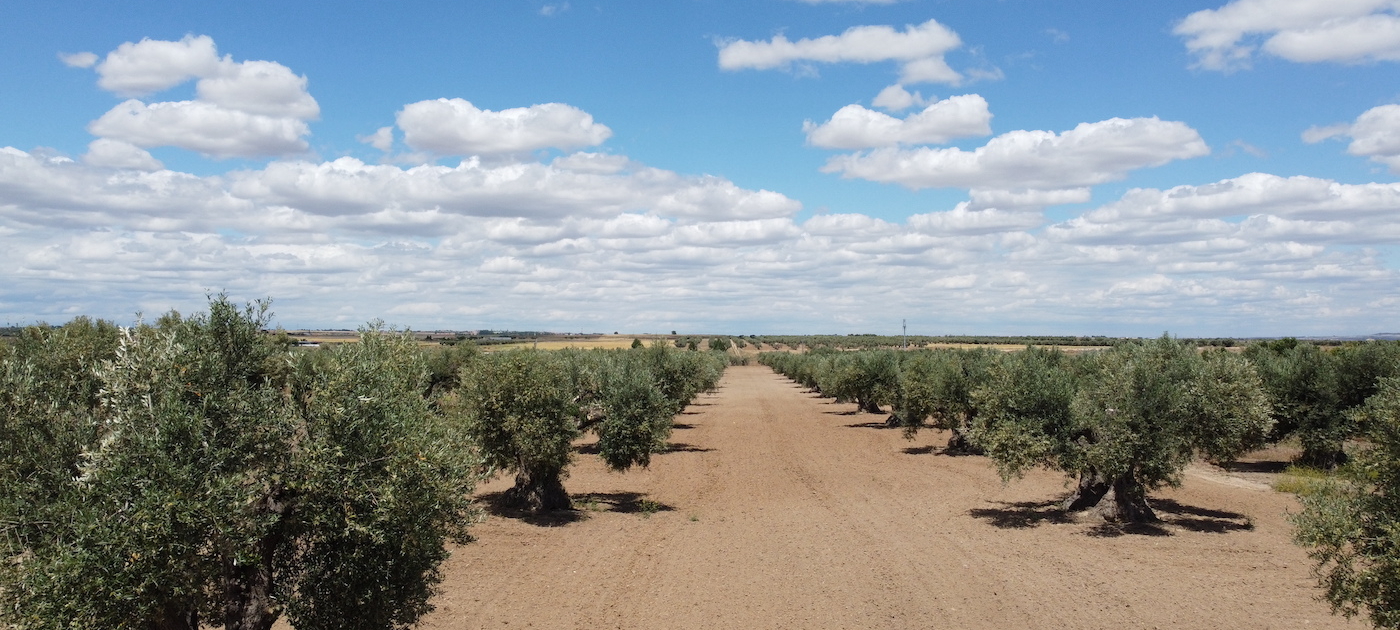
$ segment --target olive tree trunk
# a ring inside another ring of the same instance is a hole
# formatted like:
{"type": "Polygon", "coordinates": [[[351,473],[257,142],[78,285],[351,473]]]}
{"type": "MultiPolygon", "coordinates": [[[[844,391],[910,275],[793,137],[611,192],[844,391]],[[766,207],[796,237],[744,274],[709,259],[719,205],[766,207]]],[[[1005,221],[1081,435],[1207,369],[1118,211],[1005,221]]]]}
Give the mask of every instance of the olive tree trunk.
{"type": "Polygon", "coordinates": [[[948,454],[961,455],[980,455],[985,454],[983,450],[974,445],[968,437],[964,427],[953,427],[944,452],[948,454]]]}
{"type": "Polygon", "coordinates": [[[1103,475],[1091,468],[1089,471],[1081,472],[1077,486],[1074,492],[1061,503],[1061,509],[1073,512],[1086,510],[1097,506],[1110,489],[1110,485],[1103,475]]]}
{"type": "Polygon", "coordinates": [[[1135,524],[1159,522],[1160,520],[1146,502],[1146,489],[1129,473],[1115,479],[1108,492],[1093,510],[1106,521],[1127,524],[1135,524]]]}
{"type": "Polygon", "coordinates": [[[533,513],[570,509],[572,505],[568,494],[563,487],[560,470],[544,471],[533,471],[523,467],[517,472],[515,485],[504,494],[507,501],[533,513]]]}
{"type": "MultiPolygon", "coordinates": [[[[273,600],[275,554],[284,539],[281,531],[275,528],[256,544],[256,563],[240,563],[236,561],[237,554],[229,550],[224,553],[221,579],[224,597],[224,626],[226,630],[270,630],[280,616],[281,609],[273,600]]],[[[289,508],[288,502],[278,498],[275,492],[261,498],[258,507],[262,513],[282,516],[286,514],[289,508]]]]}

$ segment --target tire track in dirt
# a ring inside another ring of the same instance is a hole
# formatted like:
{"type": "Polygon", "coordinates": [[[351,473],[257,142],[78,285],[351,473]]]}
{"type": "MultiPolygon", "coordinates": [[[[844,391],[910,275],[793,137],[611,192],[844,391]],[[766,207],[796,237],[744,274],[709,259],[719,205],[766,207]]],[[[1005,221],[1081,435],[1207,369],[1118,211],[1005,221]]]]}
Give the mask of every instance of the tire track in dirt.
{"type": "MultiPolygon", "coordinates": [[[[1295,506],[1291,497],[1188,478],[1184,487],[1154,495],[1168,525],[1147,535],[1108,530],[1091,523],[1059,522],[1043,505],[1065,493],[1063,478],[1046,472],[1004,486],[984,458],[938,455],[946,434],[923,432],[911,443],[897,431],[872,427],[885,419],[818,398],[762,367],[731,367],[717,393],[703,396],[682,415],[671,441],[683,448],[655,457],[650,470],[608,473],[594,455],[582,455],[565,485],[580,502],[579,520],[547,526],[495,515],[473,530],[478,542],[457,548],[444,569],[443,591],[424,628],[923,628],[1228,628],[1365,627],[1333,617],[1319,601],[1303,552],[1291,545],[1283,511],[1295,506]],[[661,504],[654,514],[638,510],[641,498],[661,504]]],[[[485,495],[508,487],[510,480],[497,480],[480,488],[485,495]]]]}

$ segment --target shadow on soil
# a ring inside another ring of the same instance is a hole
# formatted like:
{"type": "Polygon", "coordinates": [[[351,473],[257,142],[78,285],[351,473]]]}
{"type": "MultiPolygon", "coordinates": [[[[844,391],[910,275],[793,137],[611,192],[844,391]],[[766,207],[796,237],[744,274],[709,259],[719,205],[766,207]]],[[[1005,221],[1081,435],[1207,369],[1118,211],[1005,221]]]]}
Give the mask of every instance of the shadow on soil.
{"type": "MultiPolygon", "coordinates": [[[[710,452],[715,450],[711,448],[699,447],[691,444],[679,442],[668,442],[666,448],[659,453],[694,452],[710,452]]],[[[588,455],[596,455],[600,454],[600,448],[597,442],[579,445],[574,448],[576,453],[588,455]]]]}
{"type": "Polygon", "coordinates": [[[672,426],[673,430],[683,430],[694,429],[696,425],[684,423],[677,423],[673,422],[672,426]]]}
{"type": "Polygon", "coordinates": [[[1287,469],[1291,462],[1284,461],[1253,461],[1249,462],[1233,462],[1220,465],[1224,470],[1232,472],[1261,473],[1280,473],[1287,469]]]}
{"type": "MultiPolygon", "coordinates": [[[[1159,536],[1173,536],[1173,529],[1210,533],[1224,533],[1253,530],[1253,523],[1247,515],[1226,511],[1216,510],[1183,504],[1171,499],[1149,499],[1149,503],[1160,519],[1159,523],[1123,524],[1100,522],[1089,529],[1085,534],[1094,537],[1114,537],[1126,535],[1159,536]]],[[[993,526],[1002,529],[1024,529],[1037,527],[1044,523],[1069,524],[1080,522],[1076,516],[1059,508],[1060,499],[1038,502],[994,502],[1001,507],[970,509],[969,515],[986,521],[993,526]]]]}
{"type": "Polygon", "coordinates": [[[701,447],[685,443],[677,442],[669,442],[665,451],[666,453],[683,452],[710,452],[715,450],[711,448],[701,447]]]}
{"type": "Polygon", "coordinates": [[[477,498],[487,513],[493,516],[516,520],[540,527],[558,527],[585,520],[593,513],[611,512],[649,516],[654,513],[674,511],[675,507],[647,499],[645,494],[633,492],[595,493],[584,493],[571,496],[574,508],[534,514],[516,507],[505,500],[503,491],[482,494],[477,498]]]}
{"type": "MultiPolygon", "coordinates": [[[[882,420],[877,423],[863,423],[847,424],[846,428],[900,428],[898,427],[893,427],[885,423],[885,420],[882,420]]],[[[847,415],[843,413],[843,417],[847,415]]]]}
{"type": "Polygon", "coordinates": [[[956,457],[979,456],[980,454],[966,449],[942,447],[931,445],[917,447],[907,447],[901,450],[903,453],[909,455],[926,455],[933,454],[950,457],[956,457]]]}

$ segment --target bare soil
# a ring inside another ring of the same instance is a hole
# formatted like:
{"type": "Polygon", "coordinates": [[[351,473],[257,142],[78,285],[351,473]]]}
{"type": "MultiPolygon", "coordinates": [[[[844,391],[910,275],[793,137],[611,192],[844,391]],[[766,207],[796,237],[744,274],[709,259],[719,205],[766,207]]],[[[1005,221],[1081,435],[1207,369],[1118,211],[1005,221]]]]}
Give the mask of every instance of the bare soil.
{"type": "Polygon", "coordinates": [[[671,452],[655,457],[649,470],[609,474],[585,444],[566,484],[578,509],[535,519],[495,505],[509,478],[483,485],[479,496],[492,514],[474,530],[478,541],[455,549],[425,628],[1147,628],[1364,628],[1364,623],[1332,616],[1319,596],[1305,552],[1291,544],[1285,511],[1298,509],[1294,498],[1234,471],[1194,466],[1181,488],[1154,493],[1150,503],[1166,523],[1159,527],[1125,529],[1071,519],[1053,506],[1068,491],[1062,476],[1045,472],[1003,485],[985,458],[941,455],[948,434],[924,431],[912,442],[884,426],[884,418],[819,398],[761,366],[730,368],[718,392],[702,397],[678,418],[671,452]]]}

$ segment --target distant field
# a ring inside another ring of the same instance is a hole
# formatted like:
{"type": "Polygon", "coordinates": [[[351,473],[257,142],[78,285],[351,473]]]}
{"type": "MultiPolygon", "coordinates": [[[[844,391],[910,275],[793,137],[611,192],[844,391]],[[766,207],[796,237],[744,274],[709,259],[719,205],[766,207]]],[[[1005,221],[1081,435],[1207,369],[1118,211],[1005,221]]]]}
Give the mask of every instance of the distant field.
{"type": "Polygon", "coordinates": [[[542,350],[556,350],[568,348],[589,349],[617,349],[630,347],[634,339],[641,339],[644,344],[650,344],[653,339],[665,337],[642,335],[603,335],[595,336],[563,338],[559,337],[541,337],[538,341],[528,340],[518,342],[483,345],[481,349],[488,352],[516,349],[537,347],[542,350]]]}
{"type": "MultiPolygon", "coordinates": [[[[973,349],[982,348],[999,350],[1005,352],[1021,351],[1025,348],[1025,344],[983,344],[961,343],[931,343],[922,347],[932,349],[944,348],[953,349],[973,349]]],[[[1053,346],[1066,353],[1075,354],[1095,350],[1103,350],[1105,346],[1053,346]]]]}

